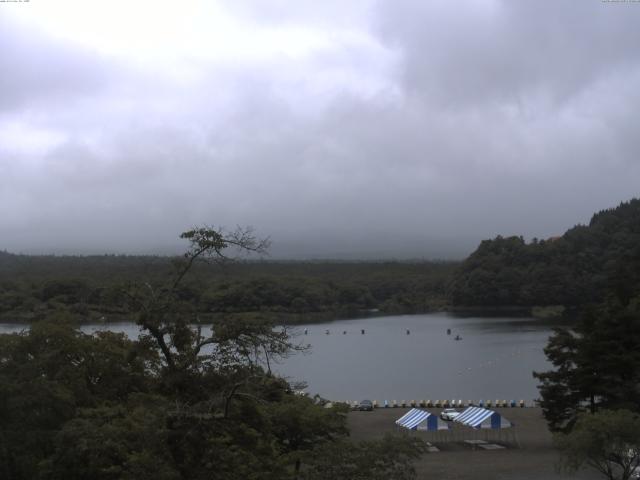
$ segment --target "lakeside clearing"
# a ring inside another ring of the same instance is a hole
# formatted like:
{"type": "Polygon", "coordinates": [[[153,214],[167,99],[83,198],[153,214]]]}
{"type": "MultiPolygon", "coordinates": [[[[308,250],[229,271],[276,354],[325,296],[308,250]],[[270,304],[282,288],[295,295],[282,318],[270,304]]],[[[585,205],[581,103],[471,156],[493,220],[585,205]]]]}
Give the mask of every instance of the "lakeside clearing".
{"type": "MultiPolygon", "coordinates": [[[[506,449],[491,451],[475,450],[461,442],[444,442],[432,441],[429,432],[412,432],[410,433],[433,443],[439,448],[441,452],[424,454],[415,464],[418,479],[477,480],[533,480],[544,479],[595,480],[602,477],[596,472],[589,469],[570,476],[555,471],[559,453],[553,447],[552,436],[548,429],[540,408],[500,408],[494,409],[516,425],[519,448],[509,444],[506,449]]],[[[380,408],[370,412],[353,411],[348,414],[348,423],[352,439],[356,441],[380,439],[384,434],[397,432],[395,421],[407,412],[406,408],[380,408]]],[[[429,408],[430,413],[439,414],[441,409],[429,408]]],[[[477,438],[469,428],[469,438],[477,438]]]]}

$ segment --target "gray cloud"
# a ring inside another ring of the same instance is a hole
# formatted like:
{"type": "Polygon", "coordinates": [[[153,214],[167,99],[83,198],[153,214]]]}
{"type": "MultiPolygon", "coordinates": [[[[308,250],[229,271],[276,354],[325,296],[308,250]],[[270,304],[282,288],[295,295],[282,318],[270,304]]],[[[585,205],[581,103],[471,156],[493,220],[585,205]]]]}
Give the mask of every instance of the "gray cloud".
{"type": "Polygon", "coordinates": [[[16,22],[11,22],[9,17],[0,16],[0,45],[2,49],[0,56],[0,97],[0,114],[8,109],[29,108],[38,103],[60,102],[69,103],[75,96],[92,94],[108,85],[112,65],[97,54],[69,43],[26,28],[16,22]]]}
{"type": "Polygon", "coordinates": [[[102,60],[84,45],[53,43],[37,30],[8,22],[1,39],[21,54],[0,59],[0,63],[11,66],[3,93],[5,110],[0,119],[8,132],[0,143],[0,248],[34,252],[177,251],[177,233],[195,224],[250,225],[273,239],[274,257],[459,257],[469,252],[480,239],[506,233],[542,237],[560,233],[575,223],[587,221],[593,212],[637,195],[639,141],[635,132],[640,101],[640,63],[636,28],[640,7],[594,3],[554,2],[542,8],[532,2],[364,2],[350,9],[341,4],[301,4],[283,17],[277,7],[247,1],[235,3],[231,13],[251,25],[314,30],[320,45],[299,58],[282,52],[256,59],[218,60],[189,56],[137,65],[122,59],[102,60]],[[340,21],[330,24],[341,8],[346,9],[340,21]]]}
{"type": "Polygon", "coordinates": [[[403,52],[405,59],[402,81],[407,90],[415,92],[442,106],[454,108],[492,103],[510,103],[520,107],[546,99],[554,103],[567,101],[600,80],[637,69],[640,54],[635,46],[640,40],[640,32],[637,27],[638,9],[610,5],[596,1],[577,4],[570,0],[547,2],[473,1],[453,6],[448,2],[419,2],[401,0],[397,2],[383,2],[378,25],[384,39],[403,52]]]}

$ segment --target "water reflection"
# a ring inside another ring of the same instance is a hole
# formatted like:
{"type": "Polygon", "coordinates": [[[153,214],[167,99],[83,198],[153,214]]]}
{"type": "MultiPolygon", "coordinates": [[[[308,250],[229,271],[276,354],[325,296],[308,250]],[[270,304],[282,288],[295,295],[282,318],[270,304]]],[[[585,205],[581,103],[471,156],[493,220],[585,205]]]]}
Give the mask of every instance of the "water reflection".
{"type": "Polygon", "coordinates": [[[526,317],[461,317],[440,313],[434,314],[368,318],[301,326],[308,330],[302,341],[311,345],[312,354],[286,361],[276,369],[293,380],[303,380],[309,383],[309,391],[334,399],[358,399],[365,398],[406,400],[435,399],[522,399],[530,400],[538,396],[532,370],[544,370],[549,367],[542,351],[555,324],[526,317]],[[326,329],[336,332],[346,330],[348,335],[325,335],[326,329]],[[363,328],[367,335],[360,335],[363,328]],[[455,341],[456,335],[462,339],[455,341]]]}

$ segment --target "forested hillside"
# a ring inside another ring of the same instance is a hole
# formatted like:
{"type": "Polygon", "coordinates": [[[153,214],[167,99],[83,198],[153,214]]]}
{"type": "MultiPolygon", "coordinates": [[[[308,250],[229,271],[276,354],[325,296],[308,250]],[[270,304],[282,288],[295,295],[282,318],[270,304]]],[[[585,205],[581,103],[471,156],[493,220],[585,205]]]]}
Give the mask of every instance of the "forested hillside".
{"type": "MultiPolygon", "coordinates": [[[[456,262],[296,262],[247,261],[214,266],[200,261],[193,270],[192,276],[180,287],[181,311],[199,315],[201,319],[219,314],[237,314],[258,313],[275,321],[289,322],[336,318],[361,314],[377,310],[388,313],[416,313],[442,308],[446,303],[446,289],[456,262]]],[[[148,282],[155,283],[163,281],[172,270],[171,265],[175,258],[147,256],[25,256],[0,252],[0,318],[7,320],[29,320],[62,307],[89,319],[103,317],[113,320],[126,313],[127,298],[123,298],[123,285],[148,282]]]]}
{"type": "Polygon", "coordinates": [[[602,301],[609,292],[625,302],[640,292],[640,199],[634,199],[615,208],[600,211],[594,215],[587,226],[579,225],[572,228],[560,237],[543,240],[533,239],[529,244],[521,237],[498,237],[493,240],[485,240],[457,269],[451,284],[450,293],[451,302],[455,305],[495,307],[509,305],[526,307],[540,305],[556,305],[575,306],[602,301]]]}

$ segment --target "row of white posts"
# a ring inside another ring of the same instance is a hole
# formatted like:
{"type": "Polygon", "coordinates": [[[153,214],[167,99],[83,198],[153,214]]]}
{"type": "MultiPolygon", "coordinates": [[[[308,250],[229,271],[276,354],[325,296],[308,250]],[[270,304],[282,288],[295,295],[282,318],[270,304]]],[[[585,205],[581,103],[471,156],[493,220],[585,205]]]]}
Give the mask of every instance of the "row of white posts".
{"type": "MultiPolygon", "coordinates": [[[[376,399],[372,402],[374,408],[406,408],[410,407],[457,408],[464,408],[470,406],[476,406],[486,408],[514,408],[519,407],[534,406],[535,402],[531,402],[529,405],[522,399],[516,402],[516,400],[497,400],[493,401],[489,400],[479,400],[478,402],[458,400],[426,400],[414,401],[416,400],[398,402],[395,400],[390,401],[385,400],[380,404],[376,399]]],[[[346,403],[356,409],[359,405],[359,401],[347,401],[343,403],[346,403]]]]}

